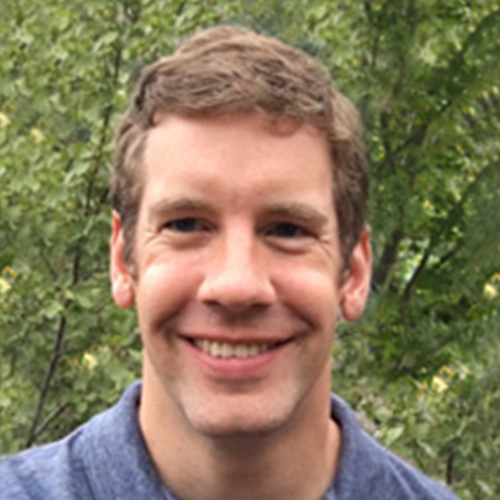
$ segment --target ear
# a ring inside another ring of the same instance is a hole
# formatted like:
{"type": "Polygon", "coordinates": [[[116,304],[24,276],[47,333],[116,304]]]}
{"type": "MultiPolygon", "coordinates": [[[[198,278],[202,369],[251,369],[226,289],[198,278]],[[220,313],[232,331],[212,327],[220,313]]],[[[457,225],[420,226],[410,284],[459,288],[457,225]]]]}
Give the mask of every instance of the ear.
{"type": "Polygon", "coordinates": [[[110,242],[110,276],[112,288],[112,293],[113,299],[116,305],[121,308],[130,308],[134,303],[135,298],[134,289],[134,282],[131,275],[130,270],[124,259],[124,238],[120,215],[115,211],[112,212],[112,232],[110,242]]]}
{"type": "Polygon", "coordinates": [[[351,261],[340,290],[340,306],[343,318],[349,321],[353,321],[359,318],[362,314],[364,310],[370,288],[372,261],[371,245],[370,241],[371,235],[370,227],[366,227],[363,232],[351,255],[351,261]]]}

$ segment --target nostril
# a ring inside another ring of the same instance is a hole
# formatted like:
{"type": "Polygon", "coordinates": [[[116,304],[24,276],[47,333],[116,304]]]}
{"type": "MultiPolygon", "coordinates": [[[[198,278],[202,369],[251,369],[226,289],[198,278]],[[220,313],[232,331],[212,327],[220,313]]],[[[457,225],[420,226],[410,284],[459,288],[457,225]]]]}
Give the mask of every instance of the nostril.
{"type": "Polygon", "coordinates": [[[204,302],[208,307],[220,317],[226,324],[234,326],[248,324],[257,319],[261,318],[262,316],[270,306],[270,304],[261,304],[252,302],[248,303],[231,303],[214,301],[204,302]]]}
{"type": "Polygon", "coordinates": [[[198,291],[198,299],[202,302],[208,305],[222,307],[237,314],[251,310],[259,310],[272,304],[276,300],[276,295],[273,284],[267,276],[263,273],[259,275],[249,272],[232,274],[228,273],[220,273],[213,277],[207,277],[201,284],[198,291]]]}

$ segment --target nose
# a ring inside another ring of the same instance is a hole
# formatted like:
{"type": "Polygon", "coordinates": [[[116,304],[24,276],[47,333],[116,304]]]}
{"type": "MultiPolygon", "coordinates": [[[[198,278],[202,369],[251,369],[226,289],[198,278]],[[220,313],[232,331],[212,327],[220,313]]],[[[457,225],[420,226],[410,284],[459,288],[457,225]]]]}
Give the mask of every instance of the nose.
{"type": "Polygon", "coordinates": [[[207,305],[216,305],[233,314],[238,314],[270,306],[276,298],[276,292],[269,271],[269,264],[266,260],[265,249],[262,248],[257,236],[239,233],[239,234],[222,236],[215,246],[215,250],[208,259],[204,278],[198,290],[198,299],[207,305]]]}

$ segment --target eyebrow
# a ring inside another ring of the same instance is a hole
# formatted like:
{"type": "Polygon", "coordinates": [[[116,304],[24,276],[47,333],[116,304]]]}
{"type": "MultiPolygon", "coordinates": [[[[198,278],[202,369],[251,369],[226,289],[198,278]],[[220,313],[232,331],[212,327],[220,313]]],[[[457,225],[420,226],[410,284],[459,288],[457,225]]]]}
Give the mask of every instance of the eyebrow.
{"type": "Polygon", "coordinates": [[[150,207],[148,213],[148,221],[154,221],[160,219],[166,215],[169,214],[181,212],[195,212],[212,213],[213,209],[209,204],[203,201],[190,198],[178,198],[173,200],[165,199],[161,200],[150,207]]]}
{"type": "Polygon", "coordinates": [[[286,202],[271,205],[266,208],[265,212],[270,215],[292,219],[321,228],[325,226],[330,222],[330,218],[325,214],[317,209],[309,205],[297,202],[286,202]]]}

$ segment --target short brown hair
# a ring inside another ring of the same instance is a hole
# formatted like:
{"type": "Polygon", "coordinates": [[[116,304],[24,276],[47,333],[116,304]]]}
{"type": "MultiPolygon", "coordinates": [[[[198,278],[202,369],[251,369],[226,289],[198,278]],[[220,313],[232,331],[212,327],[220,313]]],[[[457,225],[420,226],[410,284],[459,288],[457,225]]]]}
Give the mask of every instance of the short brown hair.
{"type": "Polygon", "coordinates": [[[322,63],[300,51],[273,38],[260,35],[241,27],[219,26],[199,32],[181,44],[173,54],[144,69],[130,105],[123,117],[117,132],[114,165],[111,181],[111,191],[113,206],[121,216],[125,239],[125,260],[130,264],[133,260],[133,242],[142,189],[140,167],[148,130],[155,126],[156,114],[215,115],[253,111],[261,112],[273,118],[289,117],[299,124],[306,123],[313,125],[325,133],[329,141],[333,171],[333,199],[339,226],[339,235],[344,265],[348,264],[353,249],[365,226],[368,196],[368,171],[361,125],[357,111],[347,98],[340,93],[322,63]]]}

